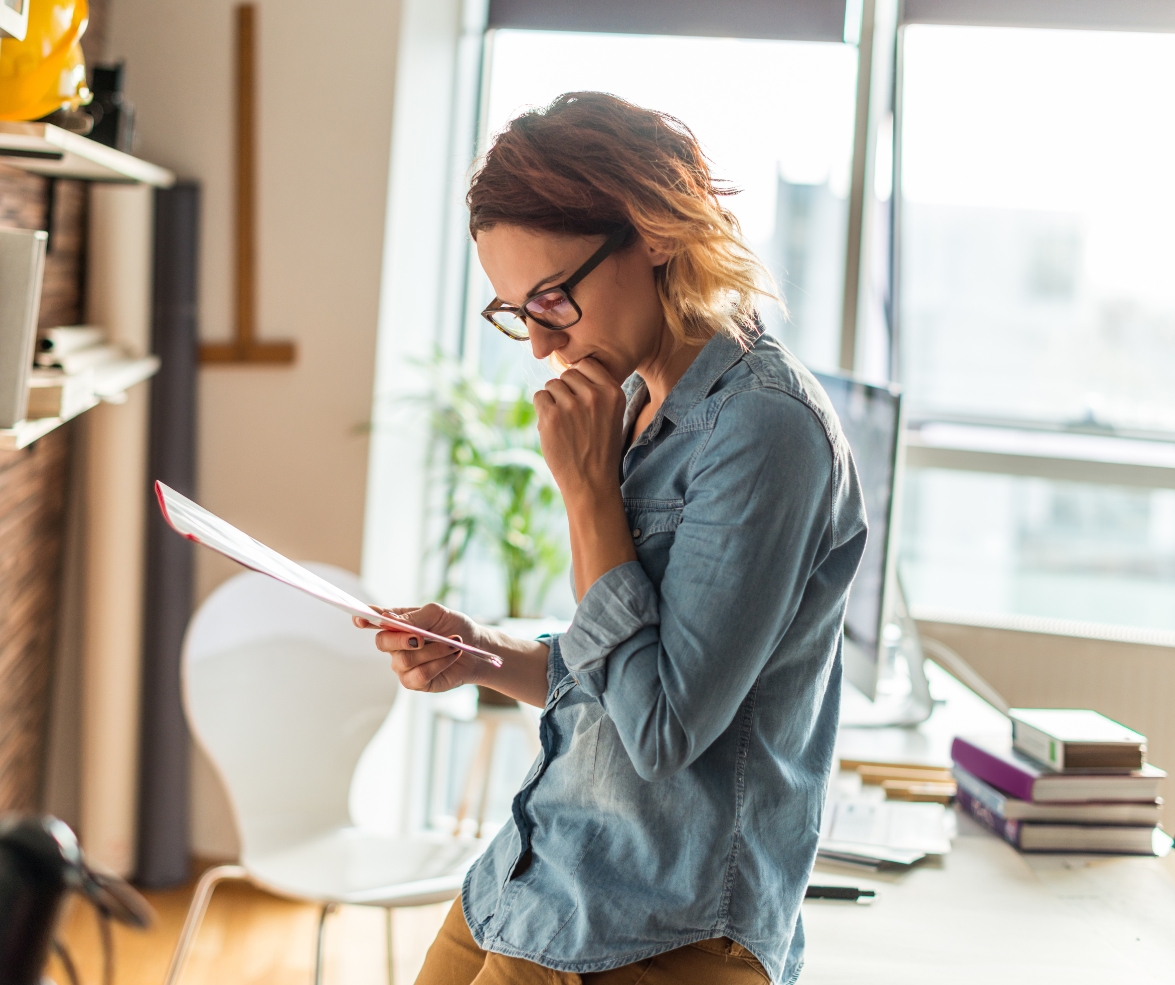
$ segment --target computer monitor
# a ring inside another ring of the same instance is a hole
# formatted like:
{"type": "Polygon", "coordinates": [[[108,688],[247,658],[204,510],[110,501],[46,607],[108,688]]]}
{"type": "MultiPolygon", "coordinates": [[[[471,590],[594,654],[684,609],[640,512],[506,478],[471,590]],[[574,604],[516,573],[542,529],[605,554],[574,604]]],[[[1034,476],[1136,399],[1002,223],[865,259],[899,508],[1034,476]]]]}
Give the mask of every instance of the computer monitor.
{"type": "Polygon", "coordinates": [[[844,673],[849,682],[871,700],[876,698],[878,680],[885,663],[885,645],[893,645],[893,632],[887,642],[885,626],[894,621],[897,604],[896,589],[897,522],[901,472],[900,444],[902,423],[901,391],[896,387],[867,384],[847,376],[815,373],[836,411],[854,459],[862,487],[869,530],[865,551],[848,599],[845,622],[844,673]]]}

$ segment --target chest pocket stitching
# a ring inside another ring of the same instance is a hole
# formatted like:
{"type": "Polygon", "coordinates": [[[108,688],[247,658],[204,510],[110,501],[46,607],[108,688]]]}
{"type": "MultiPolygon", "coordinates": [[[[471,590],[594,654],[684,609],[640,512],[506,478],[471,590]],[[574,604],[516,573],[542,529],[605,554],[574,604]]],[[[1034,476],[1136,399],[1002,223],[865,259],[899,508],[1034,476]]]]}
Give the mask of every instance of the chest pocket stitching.
{"type": "Polygon", "coordinates": [[[675,532],[682,519],[682,507],[668,510],[632,512],[630,526],[635,535],[638,530],[640,535],[634,536],[634,543],[638,546],[644,543],[652,536],[656,534],[675,532]]]}

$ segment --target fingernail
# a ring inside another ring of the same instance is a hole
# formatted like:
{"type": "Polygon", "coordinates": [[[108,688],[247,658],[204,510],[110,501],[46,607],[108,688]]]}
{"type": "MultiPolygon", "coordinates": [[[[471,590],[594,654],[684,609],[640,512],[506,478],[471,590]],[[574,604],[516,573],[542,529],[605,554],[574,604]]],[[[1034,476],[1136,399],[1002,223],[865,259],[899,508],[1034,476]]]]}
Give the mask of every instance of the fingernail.
{"type": "Polygon", "coordinates": [[[408,638],[408,645],[412,648],[418,648],[420,644],[419,643],[419,639],[414,636],[408,638]]]}

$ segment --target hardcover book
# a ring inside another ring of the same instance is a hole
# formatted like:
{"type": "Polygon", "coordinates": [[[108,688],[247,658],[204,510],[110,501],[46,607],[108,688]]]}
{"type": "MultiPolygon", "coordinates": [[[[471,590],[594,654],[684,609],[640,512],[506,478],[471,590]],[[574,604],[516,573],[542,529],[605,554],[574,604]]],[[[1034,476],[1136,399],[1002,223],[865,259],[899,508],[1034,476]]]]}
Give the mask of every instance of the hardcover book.
{"type": "Polygon", "coordinates": [[[958,787],[967,791],[970,796],[1004,819],[1057,823],[1153,826],[1160,822],[1162,801],[1107,803],[1037,803],[1010,797],[1001,791],[956,765],[953,771],[958,787]]]}
{"type": "Polygon", "coordinates": [[[1013,744],[1016,749],[1057,771],[1085,770],[1090,771],[1119,770],[1125,772],[1141,769],[1146,761],[1146,737],[1094,711],[1081,709],[1010,709],[1008,713],[1013,725],[1013,744]]]}
{"type": "Polygon", "coordinates": [[[1161,781],[1167,776],[1164,771],[1148,764],[1130,773],[1092,775],[1054,772],[1013,749],[1010,740],[998,743],[987,740],[958,738],[953,741],[951,753],[954,763],[1003,792],[1021,800],[1040,802],[1153,802],[1159,797],[1161,781]]]}
{"type": "Polygon", "coordinates": [[[1023,851],[1128,854],[1166,856],[1172,848],[1172,838],[1160,826],[1080,825],[1030,822],[1003,818],[960,786],[957,803],[972,817],[1017,848],[1023,851]]]}

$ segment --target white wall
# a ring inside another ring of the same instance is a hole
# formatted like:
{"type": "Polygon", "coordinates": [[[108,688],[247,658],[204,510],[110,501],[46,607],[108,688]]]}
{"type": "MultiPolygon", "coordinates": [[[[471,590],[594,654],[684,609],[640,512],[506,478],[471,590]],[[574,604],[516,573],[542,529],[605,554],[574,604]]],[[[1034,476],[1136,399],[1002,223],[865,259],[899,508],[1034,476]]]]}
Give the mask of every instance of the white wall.
{"type": "MultiPolygon", "coordinates": [[[[361,560],[368,451],[363,425],[370,418],[394,95],[395,56],[400,7],[396,0],[261,0],[258,4],[258,325],[263,337],[296,340],[299,358],[293,367],[209,366],[201,370],[199,397],[199,497],[204,504],[293,558],[325,561],[358,572],[361,560]]],[[[139,135],[136,153],[201,183],[203,191],[200,294],[202,336],[210,340],[228,337],[233,321],[234,5],[230,0],[112,0],[106,55],[125,59],[128,96],[136,105],[139,135]]],[[[231,854],[236,847],[215,784],[201,763],[195,775],[194,852],[211,856],[231,854]]],[[[197,602],[238,568],[205,550],[197,560],[197,602]]]]}

